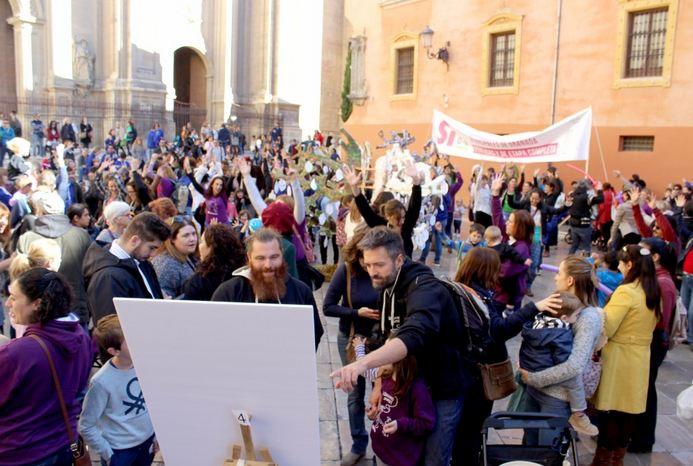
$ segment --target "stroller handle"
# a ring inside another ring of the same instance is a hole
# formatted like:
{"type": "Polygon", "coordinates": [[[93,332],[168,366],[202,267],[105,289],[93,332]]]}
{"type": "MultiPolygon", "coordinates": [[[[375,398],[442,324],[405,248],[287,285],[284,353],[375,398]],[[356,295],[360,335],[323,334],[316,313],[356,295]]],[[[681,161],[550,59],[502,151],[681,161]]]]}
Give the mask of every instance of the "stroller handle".
{"type": "Polygon", "coordinates": [[[491,428],[496,429],[508,429],[525,427],[528,428],[543,428],[560,429],[569,427],[569,423],[567,417],[555,414],[534,412],[497,412],[490,415],[485,421],[483,427],[483,432],[491,428]]]}

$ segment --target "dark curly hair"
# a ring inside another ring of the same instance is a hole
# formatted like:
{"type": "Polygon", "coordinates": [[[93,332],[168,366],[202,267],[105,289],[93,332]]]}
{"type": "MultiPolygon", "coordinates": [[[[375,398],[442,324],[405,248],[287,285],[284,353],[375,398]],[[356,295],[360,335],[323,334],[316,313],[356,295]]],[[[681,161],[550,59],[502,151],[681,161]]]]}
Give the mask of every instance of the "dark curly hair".
{"type": "Polygon", "coordinates": [[[30,269],[21,275],[17,280],[17,285],[30,301],[40,300],[39,306],[32,318],[32,323],[39,323],[43,324],[49,321],[66,316],[70,311],[73,301],[73,291],[70,285],[67,281],[61,274],[49,270],[45,268],[38,267],[30,269]]]}
{"type": "Polygon", "coordinates": [[[207,227],[203,235],[204,241],[211,250],[205,259],[200,262],[197,268],[197,272],[203,277],[218,273],[223,275],[228,276],[235,270],[246,264],[246,251],[236,232],[230,226],[222,224],[214,224],[207,227]]]}

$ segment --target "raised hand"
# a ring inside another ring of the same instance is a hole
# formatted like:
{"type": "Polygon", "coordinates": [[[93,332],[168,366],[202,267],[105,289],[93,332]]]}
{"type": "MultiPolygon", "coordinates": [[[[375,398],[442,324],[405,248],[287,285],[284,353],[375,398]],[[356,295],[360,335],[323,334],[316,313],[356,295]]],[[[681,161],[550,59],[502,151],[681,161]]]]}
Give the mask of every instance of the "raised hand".
{"type": "Polygon", "coordinates": [[[422,184],[424,178],[424,174],[420,172],[412,160],[407,160],[405,163],[404,173],[411,178],[414,185],[418,185],[422,184]]]}
{"type": "Polygon", "coordinates": [[[682,208],[685,206],[686,202],[686,196],[683,194],[679,194],[676,198],[676,205],[681,208],[682,208]]]}
{"type": "Polygon", "coordinates": [[[500,195],[500,192],[502,188],[505,178],[503,175],[495,175],[493,178],[491,186],[491,190],[494,196],[496,196],[500,195]]]}
{"type": "Polygon", "coordinates": [[[356,173],[349,165],[343,163],[342,169],[345,179],[350,186],[352,191],[356,197],[360,191],[358,186],[361,180],[361,175],[356,173]]]}
{"type": "Polygon", "coordinates": [[[241,157],[242,158],[237,158],[236,161],[238,168],[241,174],[244,178],[248,177],[250,174],[251,169],[251,165],[250,162],[245,159],[241,157]]]}

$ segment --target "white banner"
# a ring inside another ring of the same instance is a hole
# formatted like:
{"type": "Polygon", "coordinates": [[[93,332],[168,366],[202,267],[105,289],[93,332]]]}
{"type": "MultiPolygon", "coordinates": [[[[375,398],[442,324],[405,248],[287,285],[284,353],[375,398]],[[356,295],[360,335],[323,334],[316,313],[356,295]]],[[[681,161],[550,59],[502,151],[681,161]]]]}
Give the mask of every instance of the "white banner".
{"type": "Polygon", "coordinates": [[[502,136],[477,130],[458,121],[434,109],[432,129],[432,137],[440,153],[455,156],[484,161],[532,163],[537,162],[559,162],[588,159],[590,143],[592,115],[591,108],[587,108],[541,131],[511,134],[502,136]]]}

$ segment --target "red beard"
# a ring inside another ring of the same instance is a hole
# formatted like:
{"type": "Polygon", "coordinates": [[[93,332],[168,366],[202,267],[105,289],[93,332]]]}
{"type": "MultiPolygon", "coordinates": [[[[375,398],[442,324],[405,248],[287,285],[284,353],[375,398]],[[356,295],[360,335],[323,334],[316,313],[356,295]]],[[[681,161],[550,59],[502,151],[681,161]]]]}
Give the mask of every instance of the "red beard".
{"type": "Polygon", "coordinates": [[[283,261],[280,266],[274,269],[274,276],[270,277],[265,277],[263,273],[270,270],[262,268],[257,269],[250,265],[251,285],[255,296],[259,302],[278,301],[286,295],[286,289],[287,269],[286,265],[283,261]]]}

